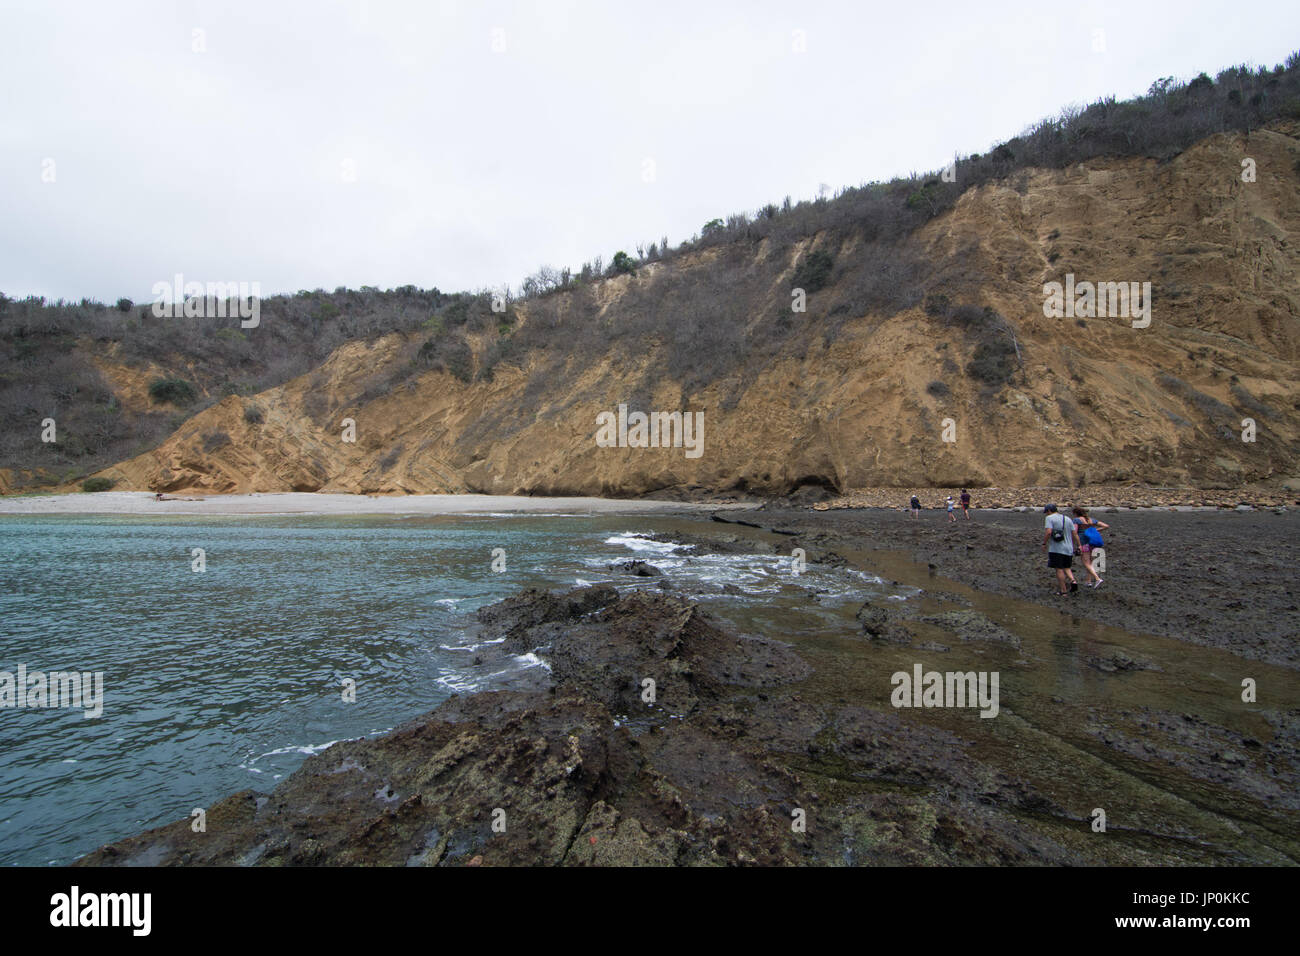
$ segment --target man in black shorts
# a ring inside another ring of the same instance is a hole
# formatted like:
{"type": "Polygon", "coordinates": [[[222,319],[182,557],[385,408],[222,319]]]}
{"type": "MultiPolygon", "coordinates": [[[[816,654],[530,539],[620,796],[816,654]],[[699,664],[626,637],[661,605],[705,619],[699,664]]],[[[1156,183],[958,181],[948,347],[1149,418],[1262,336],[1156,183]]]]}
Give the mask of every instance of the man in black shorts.
{"type": "Polygon", "coordinates": [[[1045,527],[1042,548],[1048,555],[1048,567],[1056,571],[1059,591],[1062,595],[1078,591],[1078,585],[1071,569],[1073,554],[1081,549],[1075,524],[1066,516],[1059,513],[1056,504],[1048,504],[1044,507],[1045,527]],[[1070,585],[1067,590],[1067,578],[1070,585]]]}

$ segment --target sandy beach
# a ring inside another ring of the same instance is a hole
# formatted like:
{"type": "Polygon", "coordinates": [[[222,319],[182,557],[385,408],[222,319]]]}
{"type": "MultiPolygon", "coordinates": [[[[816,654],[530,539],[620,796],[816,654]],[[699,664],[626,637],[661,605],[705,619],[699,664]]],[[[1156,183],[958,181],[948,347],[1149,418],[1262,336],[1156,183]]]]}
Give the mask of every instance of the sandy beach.
{"type": "Polygon", "coordinates": [[[158,501],[151,492],[102,492],[0,498],[0,514],[20,515],[101,514],[154,515],[392,514],[442,515],[463,514],[598,514],[707,512],[725,509],[748,509],[753,505],[730,503],[689,503],[672,501],[611,499],[588,497],[536,497],[480,495],[423,495],[379,497],[345,494],[313,493],[280,493],[205,496],[181,494],[158,501]]]}

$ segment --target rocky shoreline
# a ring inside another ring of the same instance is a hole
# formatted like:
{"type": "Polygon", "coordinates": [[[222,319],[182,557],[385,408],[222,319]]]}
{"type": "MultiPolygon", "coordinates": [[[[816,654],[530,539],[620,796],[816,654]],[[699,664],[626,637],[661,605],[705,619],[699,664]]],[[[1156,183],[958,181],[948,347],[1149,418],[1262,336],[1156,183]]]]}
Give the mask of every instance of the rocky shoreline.
{"type": "MultiPolygon", "coordinates": [[[[1229,489],[1132,485],[1109,485],[1018,487],[969,487],[974,506],[983,509],[1039,508],[1046,502],[1074,502],[1089,506],[1125,509],[1170,508],[1267,508],[1300,506],[1300,479],[1289,479],[1272,488],[1249,487],[1229,489]]],[[[910,496],[916,493],[925,509],[942,508],[946,497],[958,498],[961,487],[882,487],[858,489],[811,504],[816,510],[875,508],[907,509],[910,496]]]]}
{"type": "MultiPolygon", "coordinates": [[[[1160,509],[1118,511],[1104,507],[1091,509],[1110,526],[1105,533],[1108,568],[1101,588],[1059,599],[1041,551],[1043,524],[1042,507],[1004,510],[972,509],[969,521],[958,511],[955,523],[942,511],[925,510],[918,520],[897,509],[789,509],[766,507],[756,514],[715,514],[715,520],[766,529],[823,550],[891,553],[930,571],[927,579],[911,582],[928,587],[932,576],[1130,630],[1226,650],[1246,658],[1300,669],[1300,593],[1295,570],[1300,564],[1300,510],[1252,508],[1189,512],[1160,509]]],[[[1062,496],[1055,499],[1063,509],[1078,497],[1062,496]]],[[[1076,559],[1075,572],[1080,582],[1087,579],[1076,559]]],[[[1300,684],[1293,695],[1293,703],[1300,705],[1300,684]]]]}
{"type": "MultiPolygon", "coordinates": [[[[1052,656],[1069,635],[1042,640],[1041,620],[1010,629],[956,594],[934,592],[915,601],[867,603],[841,633],[786,641],[742,632],[629,565],[627,586],[523,593],[479,611],[477,625],[485,656],[537,652],[550,666],[517,689],[459,696],[382,737],[342,742],[315,756],[267,795],[243,790],[208,808],[206,832],[195,833],[188,818],[97,849],[79,865],[840,865],[1295,864],[1300,858],[1300,709],[1267,665],[1256,670],[1271,699],[1247,714],[1234,707],[1235,678],[1206,677],[1204,660],[1181,661],[1174,641],[1154,645],[1084,628],[1064,659],[1105,693],[1063,691],[1052,656]],[[912,664],[1001,671],[1003,694],[996,720],[969,710],[908,710],[891,706],[891,675],[912,664]],[[1109,828],[1097,833],[1091,813],[1107,807],[1109,828]],[[1179,702],[1190,687],[1199,703],[1179,702]]],[[[809,560],[836,567],[860,530],[827,526],[845,513],[771,512],[761,516],[776,534],[762,546],[778,554],[806,545],[809,560]]],[[[696,548],[755,548],[749,529],[716,524],[694,536],[696,548]]],[[[1219,651],[1197,651],[1223,663],[1238,659],[1219,651]]]]}

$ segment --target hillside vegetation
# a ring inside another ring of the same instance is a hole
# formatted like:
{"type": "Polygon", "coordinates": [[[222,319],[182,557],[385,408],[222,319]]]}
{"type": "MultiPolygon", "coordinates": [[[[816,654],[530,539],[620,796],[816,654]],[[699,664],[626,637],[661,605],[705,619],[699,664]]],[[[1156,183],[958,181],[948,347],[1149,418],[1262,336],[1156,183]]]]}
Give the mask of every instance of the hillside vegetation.
{"type": "Polygon", "coordinates": [[[842,490],[866,485],[1108,482],[1191,483],[1220,487],[1291,479],[1296,475],[1300,330],[1296,250],[1289,233],[1300,216],[1300,57],[1272,69],[1237,68],[1183,84],[1159,80],[1145,97],[1070,110],[983,154],[957,158],[949,171],[844,189],[837,195],[714,220],[674,249],[664,239],[572,270],[543,267],[516,291],[445,294],[435,289],[306,291],[262,300],[260,326],[241,330],[238,319],[157,319],[145,304],[0,299],[0,489],[64,486],[94,474],[124,487],[164,489],[644,493],[737,490],[783,493],[807,484],[842,490]],[[595,414],[623,403],[636,410],[704,410],[707,452],[696,462],[671,449],[599,449],[592,442],[595,414]],[[1048,319],[1041,286],[1068,273],[1085,280],[1151,282],[1154,322],[1144,330],[1118,318],[1048,319]],[[58,422],[57,442],[39,441],[46,417],[58,422]],[[356,420],[357,442],[339,439],[343,418],[356,420]],[[1256,442],[1240,441],[1246,416],[1257,425],[1256,442]],[[1242,180],[1243,158],[1254,162],[1255,181],[1242,180]],[[943,441],[945,418],[956,426],[956,441],[943,441]]]}

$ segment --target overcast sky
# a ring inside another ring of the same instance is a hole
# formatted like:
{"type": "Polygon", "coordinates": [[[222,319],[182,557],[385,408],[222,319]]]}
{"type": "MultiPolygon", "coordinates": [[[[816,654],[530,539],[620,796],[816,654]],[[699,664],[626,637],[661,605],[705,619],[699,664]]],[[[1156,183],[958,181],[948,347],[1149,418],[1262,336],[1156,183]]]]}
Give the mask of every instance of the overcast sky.
{"type": "Polygon", "coordinates": [[[674,246],[712,218],[847,185],[942,167],[955,153],[980,152],[1071,103],[1142,93],[1157,76],[1190,77],[1243,62],[1273,66],[1300,44],[1300,2],[1152,3],[802,2],[473,2],[469,0],[178,0],[174,2],[0,2],[0,292],[149,302],[153,284],[180,271],[188,281],[258,281],[264,295],[301,289],[415,284],[449,291],[517,283],[540,265],[569,266],[667,236],[674,246]]]}

